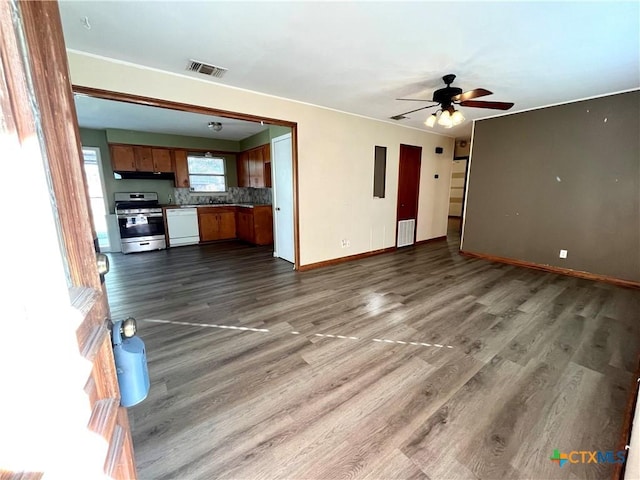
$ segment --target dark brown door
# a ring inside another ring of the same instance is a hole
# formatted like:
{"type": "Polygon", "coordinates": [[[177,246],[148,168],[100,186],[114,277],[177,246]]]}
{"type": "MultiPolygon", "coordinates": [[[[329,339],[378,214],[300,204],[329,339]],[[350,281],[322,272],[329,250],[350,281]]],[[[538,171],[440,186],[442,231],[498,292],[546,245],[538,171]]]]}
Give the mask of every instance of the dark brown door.
{"type": "Polygon", "coordinates": [[[400,144],[400,149],[399,172],[398,194],[397,215],[398,221],[413,219],[417,219],[419,185],[420,181],[421,151],[421,147],[400,144]]]}
{"type": "MultiPolygon", "coordinates": [[[[0,370],[0,384],[4,393],[0,418],[3,437],[12,440],[0,449],[0,477],[4,478],[4,471],[23,472],[22,478],[39,478],[43,473],[54,478],[136,478],[132,442],[126,409],[119,406],[120,397],[108,327],[109,311],[105,291],[98,273],[76,116],[68,73],[66,54],[57,2],[2,1],[0,10],[0,145],[10,147],[11,162],[5,162],[5,175],[33,192],[20,200],[20,211],[29,213],[29,222],[22,221],[21,238],[4,237],[0,255],[2,265],[11,265],[11,284],[0,308],[4,320],[3,333],[9,339],[0,350],[0,370]]],[[[7,226],[20,221],[9,211],[3,220],[7,226]]]]}

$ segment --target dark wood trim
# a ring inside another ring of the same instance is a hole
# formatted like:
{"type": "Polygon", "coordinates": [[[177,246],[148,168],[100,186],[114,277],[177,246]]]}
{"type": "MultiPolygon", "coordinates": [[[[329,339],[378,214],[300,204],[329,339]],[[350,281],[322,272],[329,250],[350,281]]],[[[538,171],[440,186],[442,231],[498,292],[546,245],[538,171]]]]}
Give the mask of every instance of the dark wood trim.
{"type": "Polygon", "coordinates": [[[286,126],[293,128],[297,123],[288,121],[235,112],[208,107],[142,96],[118,92],[77,85],[73,85],[73,93],[93,97],[111,100],[175,110],[184,111],[254,122],[263,122],[274,125],[286,126]]]}
{"type": "Polygon", "coordinates": [[[531,262],[503,257],[494,256],[485,254],[471,252],[460,250],[459,253],[464,256],[483,259],[491,261],[540,270],[553,273],[560,274],[597,281],[600,281],[624,287],[640,289],[640,282],[638,282],[597,274],[548,265],[543,265],[531,262]]]}
{"type": "Polygon", "coordinates": [[[459,219],[463,218],[461,216],[449,215],[448,214],[448,218],[459,219]]]}
{"type": "Polygon", "coordinates": [[[418,241],[415,242],[414,246],[416,246],[433,243],[436,242],[444,241],[448,240],[446,235],[444,236],[436,237],[424,240],[418,241]]]}
{"type": "Polygon", "coordinates": [[[39,106],[43,135],[48,140],[45,145],[50,178],[56,201],[56,210],[67,254],[69,271],[73,285],[100,289],[101,285],[95,263],[94,240],[90,231],[78,227],[78,219],[91,219],[91,211],[89,207],[77,117],[68,73],[69,69],[57,2],[35,2],[25,1],[20,4],[24,26],[26,41],[28,45],[34,92],[39,106]]]}
{"type": "MultiPolygon", "coordinates": [[[[631,380],[630,391],[625,409],[625,413],[623,419],[622,429],[616,450],[626,450],[626,446],[629,445],[632,431],[634,417],[636,413],[636,408],[638,397],[640,383],[637,382],[640,377],[640,355],[637,361],[635,374],[631,380]]],[[[627,462],[626,460],[624,463],[619,463],[615,464],[614,471],[612,475],[612,480],[623,480],[627,462]]],[[[627,449],[627,460],[629,452],[627,449]]],[[[640,434],[640,432],[635,433],[640,434]]]]}
{"type": "Polygon", "coordinates": [[[297,269],[301,272],[324,267],[330,266],[361,259],[386,253],[392,252],[397,250],[397,247],[391,247],[377,250],[334,259],[319,262],[310,264],[302,265],[297,269]]]}
{"type": "Polygon", "coordinates": [[[468,160],[469,158],[468,154],[467,156],[460,156],[454,157],[453,161],[454,160],[468,160]]]}
{"type": "MultiPolygon", "coordinates": [[[[112,91],[77,85],[73,85],[73,93],[92,97],[169,109],[236,119],[255,122],[264,122],[269,124],[290,127],[292,138],[292,159],[294,202],[293,206],[294,226],[294,270],[300,269],[299,216],[298,158],[298,146],[297,123],[288,121],[228,111],[190,104],[112,91]]],[[[228,152],[232,154],[237,154],[242,152],[228,152]]],[[[196,151],[188,149],[181,150],[196,151]]]]}
{"type": "Polygon", "coordinates": [[[300,259],[299,208],[299,193],[298,170],[298,143],[297,124],[295,124],[291,127],[292,145],[292,164],[293,186],[293,191],[294,199],[293,206],[294,228],[294,270],[298,270],[301,268],[300,259]]]}
{"type": "MultiPolygon", "coordinates": [[[[77,120],[69,74],[69,70],[58,3],[54,1],[1,2],[0,18],[3,28],[0,44],[2,52],[2,74],[8,65],[12,83],[19,68],[29,91],[24,97],[25,88],[18,89],[12,104],[20,108],[11,111],[21,121],[30,121],[34,130],[30,143],[28,157],[12,159],[17,163],[28,158],[30,162],[37,162],[47,178],[51,200],[49,214],[42,212],[43,218],[50,217],[55,222],[61,237],[55,241],[68,273],[59,283],[70,288],[70,295],[65,301],[72,301],[72,292],[83,292],[80,310],[75,309],[74,321],[59,322],[61,344],[38,326],[49,319],[32,315],[24,318],[33,330],[51,337],[50,344],[59,344],[60,358],[42,358],[41,362],[51,361],[60,372],[70,369],[86,372],[87,378],[59,386],[57,396],[85,398],[89,409],[84,409],[64,419],[72,434],[66,436],[69,443],[65,450],[76,451],[84,439],[97,434],[105,440],[108,450],[90,444],[82,445],[80,455],[90,454],[90,460],[80,468],[80,477],[100,467],[109,478],[136,478],[135,462],[126,408],[119,407],[120,397],[111,341],[104,327],[109,311],[105,290],[97,270],[93,229],[77,120]],[[21,53],[20,58],[10,64],[5,61],[5,39],[19,40],[21,53]],[[12,7],[14,24],[5,31],[5,14],[12,7]],[[75,333],[78,351],[74,351],[70,341],[75,333]],[[102,402],[112,405],[107,409],[102,409],[102,402]]],[[[46,438],[53,434],[61,438],[64,434],[55,423],[39,425],[46,438]]],[[[51,303],[53,317],[62,311],[63,297],[51,303]]],[[[36,377],[31,380],[42,387],[42,396],[48,395],[45,378],[36,377]]],[[[52,274],[39,279],[42,288],[48,289],[53,279],[52,274]]],[[[59,415],[54,402],[47,411],[49,416],[59,415]]],[[[32,296],[34,301],[49,301],[36,293],[32,296]]],[[[50,454],[62,447],[53,445],[50,454]]],[[[11,98],[14,92],[10,90],[5,92],[11,98]]],[[[36,449],[35,456],[43,453],[36,449]]],[[[10,388],[19,390],[19,385],[10,388]]],[[[69,308],[67,316],[73,313],[69,308]]]]}

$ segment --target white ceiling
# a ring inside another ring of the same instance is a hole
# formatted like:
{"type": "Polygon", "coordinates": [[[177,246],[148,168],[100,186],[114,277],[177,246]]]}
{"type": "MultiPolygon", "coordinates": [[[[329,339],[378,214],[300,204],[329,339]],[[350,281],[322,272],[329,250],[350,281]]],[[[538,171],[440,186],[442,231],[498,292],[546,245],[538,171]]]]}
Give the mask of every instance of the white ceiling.
{"type": "MultiPolygon", "coordinates": [[[[385,120],[421,105],[414,102],[396,101],[396,97],[431,98],[433,90],[443,86],[441,77],[449,72],[458,75],[454,85],[466,90],[482,87],[495,93],[480,100],[515,102],[512,112],[640,87],[640,2],[454,2],[364,2],[258,2],[62,1],[60,5],[67,48],[78,50],[234,86],[385,120]],[[188,60],[195,59],[230,69],[222,80],[184,71],[188,60]],[[87,29],[81,20],[87,15],[92,29],[87,29]]],[[[472,119],[495,115],[500,111],[462,107],[467,122],[450,130],[436,127],[435,131],[453,136],[469,136],[472,119]]],[[[422,110],[399,123],[431,131],[422,123],[432,110],[422,110]]]]}
{"type": "Polygon", "coordinates": [[[262,125],[258,123],[154,107],[145,105],[114,101],[80,95],[74,97],[80,127],[99,129],[115,128],[148,132],[201,137],[223,140],[230,140],[239,141],[268,128],[268,124],[262,125]],[[208,122],[221,122],[222,130],[216,133],[208,127],[208,122]]]}

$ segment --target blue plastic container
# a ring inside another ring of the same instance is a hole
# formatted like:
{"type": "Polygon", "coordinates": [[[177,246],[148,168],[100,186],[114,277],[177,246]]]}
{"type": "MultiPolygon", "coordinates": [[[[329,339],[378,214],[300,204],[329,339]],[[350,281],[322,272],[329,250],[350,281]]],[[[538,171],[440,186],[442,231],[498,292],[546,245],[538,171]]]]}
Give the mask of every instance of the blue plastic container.
{"type": "Polygon", "coordinates": [[[150,382],[148,372],[145,347],[144,343],[139,337],[135,336],[123,339],[121,333],[121,326],[122,322],[114,323],[112,339],[115,363],[121,398],[121,405],[125,407],[131,407],[141,402],[147,397],[150,387],[150,382]]]}

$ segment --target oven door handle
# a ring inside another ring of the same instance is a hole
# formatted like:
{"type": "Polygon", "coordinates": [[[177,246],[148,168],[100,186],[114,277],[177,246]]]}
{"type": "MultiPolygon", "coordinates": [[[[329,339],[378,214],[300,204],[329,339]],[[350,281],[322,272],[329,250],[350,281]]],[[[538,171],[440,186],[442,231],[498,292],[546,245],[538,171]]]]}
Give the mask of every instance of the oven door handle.
{"type": "Polygon", "coordinates": [[[137,218],[141,216],[152,218],[156,218],[161,217],[164,215],[161,213],[143,213],[141,214],[133,214],[117,215],[117,218],[120,219],[137,218]]]}

